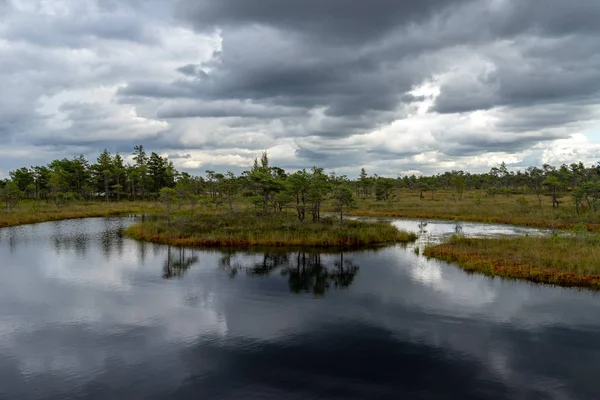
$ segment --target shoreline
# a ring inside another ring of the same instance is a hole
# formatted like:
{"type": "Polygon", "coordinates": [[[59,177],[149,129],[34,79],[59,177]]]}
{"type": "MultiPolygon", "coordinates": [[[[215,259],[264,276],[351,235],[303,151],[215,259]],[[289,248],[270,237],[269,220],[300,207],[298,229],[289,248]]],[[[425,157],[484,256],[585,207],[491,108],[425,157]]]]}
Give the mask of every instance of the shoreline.
{"type": "MultiPolygon", "coordinates": [[[[50,204],[44,204],[37,209],[30,207],[29,209],[21,208],[10,211],[0,211],[0,228],[23,225],[74,219],[117,216],[124,213],[131,213],[142,214],[164,212],[164,206],[154,201],[134,202],[121,201],[108,203],[100,202],[78,203],[58,208],[50,204]]],[[[579,221],[564,222],[545,219],[529,219],[525,217],[503,216],[489,216],[477,214],[467,215],[462,213],[451,215],[444,213],[433,211],[409,210],[405,211],[393,210],[370,210],[366,204],[357,209],[347,212],[348,216],[382,218],[423,219],[440,221],[469,222],[491,224],[498,224],[545,229],[568,230],[580,226],[591,232],[600,232],[600,223],[595,222],[579,221]]]]}
{"type": "MultiPolygon", "coordinates": [[[[347,215],[358,217],[387,218],[394,218],[411,220],[423,219],[444,222],[466,222],[504,225],[533,228],[563,230],[569,230],[574,228],[581,224],[585,224],[586,228],[589,232],[600,232],[600,224],[594,223],[559,223],[554,225],[549,223],[538,221],[522,221],[517,219],[498,217],[478,217],[462,216],[453,218],[445,215],[400,213],[394,212],[390,213],[382,212],[360,211],[352,211],[347,215]]],[[[57,221],[101,217],[114,217],[119,216],[124,213],[131,213],[140,214],[161,212],[155,207],[144,210],[134,207],[130,209],[116,210],[79,211],[59,210],[59,212],[52,214],[30,214],[26,216],[19,216],[18,221],[5,220],[0,217],[0,228],[4,228],[18,226],[57,221]]]]}
{"type": "Polygon", "coordinates": [[[138,232],[133,233],[129,227],[123,233],[124,236],[130,239],[168,246],[218,249],[221,248],[244,249],[277,248],[310,249],[355,250],[372,250],[396,244],[405,244],[413,242],[415,240],[381,242],[371,243],[346,243],[342,244],[338,243],[307,242],[301,241],[295,242],[251,240],[231,238],[204,239],[200,238],[185,238],[173,236],[147,234],[138,232]]]}
{"type": "Polygon", "coordinates": [[[139,214],[145,214],[161,212],[162,208],[153,202],[141,203],[142,202],[123,203],[118,203],[98,203],[78,204],[73,207],[58,208],[50,206],[52,208],[38,211],[28,210],[29,212],[22,210],[16,210],[9,212],[0,213],[0,228],[5,228],[49,222],[89,218],[108,217],[116,217],[126,213],[139,214]]]}
{"type": "Polygon", "coordinates": [[[170,225],[164,221],[148,221],[135,224],[124,230],[124,236],[134,239],[175,246],[206,247],[255,247],[260,246],[277,247],[354,248],[369,246],[378,246],[414,242],[417,238],[416,233],[403,231],[388,223],[361,222],[347,220],[342,226],[332,219],[324,219],[318,222],[309,222],[299,223],[294,221],[294,217],[290,215],[279,215],[266,218],[250,214],[231,214],[209,215],[198,215],[193,219],[182,219],[170,225]]]}
{"type": "MultiPolygon", "coordinates": [[[[180,247],[231,248],[247,249],[264,247],[277,248],[290,247],[296,249],[301,248],[330,249],[334,250],[382,248],[389,245],[415,242],[417,234],[398,230],[390,241],[390,231],[372,232],[361,237],[354,233],[349,233],[350,219],[343,228],[347,230],[345,235],[335,224],[312,225],[307,222],[304,226],[287,231],[276,225],[268,226],[261,221],[262,225],[254,227],[251,219],[242,227],[227,227],[229,233],[216,232],[182,235],[175,232],[152,232],[154,221],[134,224],[125,230],[124,236],[137,240],[180,247]],[[307,231],[298,233],[297,229],[303,229],[310,227],[307,231]]],[[[577,273],[569,270],[537,264],[536,258],[529,254],[526,245],[514,251],[500,254],[492,254],[502,249],[502,240],[532,240],[525,235],[510,239],[493,238],[481,239],[459,239],[426,248],[423,252],[424,256],[452,263],[468,273],[480,273],[488,276],[522,280],[564,287],[576,287],[600,290],[600,261],[598,273],[577,273]],[[490,247],[484,251],[466,246],[459,241],[486,241],[490,247]]],[[[160,205],[154,202],[143,202],[123,203],[98,203],[78,204],[71,207],[45,209],[38,212],[0,213],[0,228],[76,219],[123,216],[123,214],[153,214],[163,211],[160,205]],[[1,219],[8,216],[13,218],[1,219]]],[[[526,221],[507,218],[484,218],[460,216],[454,219],[438,214],[401,213],[355,210],[348,215],[377,218],[424,219],[443,221],[458,221],[542,228],[553,228],[546,223],[539,221],[526,221]]],[[[556,259],[566,265],[571,261],[580,259],[583,254],[589,253],[582,237],[574,237],[580,247],[577,254],[571,256],[554,248],[558,245],[551,242],[551,237],[537,238],[548,243],[547,252],[557,251],[556,259]]],[[[229,218],[223,214],[204,214],[202,218],[211,219],[229,218]]],[[[585,224],[586,229],[590,232],[600,231],[600,224],[585,224]]],[[[569,229],[578,224],[555,224],[554,229],[569,229]]],[[[597,237],[594,233],[587,237],[597,237]]]]}
{"type": "Polygon", "coordinates": [[[468,222],[491,224],[509,225],[513,226],[545,229],[566,230],[572,229],[580,225],[584,224],[589,232],[600,232],[600,223],[590,223],[586,222],[572,223],[553,223],[544,221],[526,220],[508,217],[490,217],[468,216],[462,215],[454,217],[440,214],[414,213],[388,212],[353,210],[348,215],[359,217],[388,218],[413,219],[422,219],[439,221],[468,222]]]}
{"type": "Polygon", "coordinates": [[[480,239],[455,238],[445,243],[428,247],[424,250],[423,255],[428,258],[432,258],[451,263],[468,273],[479,273],[487,276],[507,279],[524,280],[535,283],[569,288],[574,287],[596,290],[600,290],[600,272],[592,271],[595,266],[600,267],[597,263],[598,255],[586,250],[598,247],[596,243],[584,244],[569,250],[569,240],[579,240],[575,238],[558,239],[565,240],[565,244],[559,243],[552,237],[519,237],[499,239],[492,238],[480,239]]]}

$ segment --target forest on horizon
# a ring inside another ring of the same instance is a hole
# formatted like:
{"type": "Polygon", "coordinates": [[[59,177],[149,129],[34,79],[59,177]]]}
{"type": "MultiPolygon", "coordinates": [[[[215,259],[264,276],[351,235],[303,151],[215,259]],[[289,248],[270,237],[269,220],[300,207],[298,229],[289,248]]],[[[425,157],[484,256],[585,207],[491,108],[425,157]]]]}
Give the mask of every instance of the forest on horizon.
{"type": "Polygon", "coordinates": [[[231,172],[206,171],[204,176],[194,176],[186,172],[179,172],[170,160],[153,152],[147,153],[143,145],[138,145],[133,150],[133,164],[126,163],[120,154],[111,154],[104,149],[93,163],[82,156],[54,160],[45,165],[19,168],[10,172],[10,178],[0,181],[0,196],[10,210],[22,200],[43,200],[61,206],[71,201],[96,199],[108,201],[133,200],[158,200],[162,189],[169,188],[180,200],[203,197],[216,204],[231,204],[234,198],[245,197],[253,199],[264,208],[278,208],[301,199],[306,202],[323,201],[334,189],[342,187],[352,196],[388,201],[398,196],[397,189],[408,189],[418,192],[420,198],[433,197],[438,190],[451,191],[455,201],[461,200],[465,191],[484,190],[486,195],[509,194],[531,194],[536,196],[541,208],[545,196],[553,207],[559,207],[566,195],[571,197],[578,213],[582,210],[596,212],[600,204],[600,163],[587,167],[580,162],[572,164],[533,166],[523,170],[511,171],[504,162],[484,173],[472,173],[461,170],[454,170],[427,176],[406,175],[393,178],[369,174],[363,167],[357,179],[351,179],[344,175],[325,174],[324,169],[316,166],[292,172],[271,165],[266,151],[248,170],[237,175],[231,172]]]}

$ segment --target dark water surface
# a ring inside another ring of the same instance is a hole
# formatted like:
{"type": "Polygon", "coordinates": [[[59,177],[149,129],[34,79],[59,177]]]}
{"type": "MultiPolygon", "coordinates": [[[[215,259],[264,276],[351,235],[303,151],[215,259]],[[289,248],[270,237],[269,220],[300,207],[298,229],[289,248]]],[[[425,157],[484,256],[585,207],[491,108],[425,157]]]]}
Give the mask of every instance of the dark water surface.
{"type": "MultiPolygon", "coordinates": [[[[68,399],[85,398],[120,399],[188,398],[209,399],[317,399],[325,398],[398,399],[600,399],[600,297],[592,292],[562,289],[466,274],[454,266],[416,256],[413,245],[372,251],[324,254],[298,251],[256,253],[183,250],[125,240],[118,233],[133,220],[116,218],[56,222],[0,230],[0,399],[68,399]]],[[[397,221],[397,225],[422,233],[418,246],[459,230],[470,235],[523,234],[527,230],[479,224],[430,223],[419,226],[418,221],[397,221]]]]}

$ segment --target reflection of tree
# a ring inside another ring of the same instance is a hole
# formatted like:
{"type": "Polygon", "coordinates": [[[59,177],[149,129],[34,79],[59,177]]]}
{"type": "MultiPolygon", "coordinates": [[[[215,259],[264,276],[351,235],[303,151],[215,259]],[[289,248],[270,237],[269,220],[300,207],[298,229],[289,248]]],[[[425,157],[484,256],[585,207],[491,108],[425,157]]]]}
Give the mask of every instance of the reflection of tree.
{"type": "Polygon", "coordinates": [[[16,252],[17,248],[18,241],[18,237],[15,233],[15,228],[8,228],[7,231],[9,231],[10,235],[8,239],[8,246],[9,244],[10,253],[13,254],[16,252]]]}
{"type": "Polygon", "coordinates": [[[138,256],[139,260],[142,264],[144,263],[146,258],[147,242],[143,241],[138,241],[134,242],[136,243],[138,251],[138,256]]]}
{"type": "Polygon", "coordinates": [[[334,265],[338,268],[331,273],[331,279],[334,283],[336,287],[346,288],[351,285],[359,269],[359,266],[355,264],[350,260],[344,260],[344,254],[340,252],[340,260],[335,262],[334,265]]]}
{"type": "Polygon", "coordinates": [[[293,254],[277,252],[268,252],[264,253],[260,262],[245,266],[241,262],[234,262],[235,252],[227,252],[221,258],[219,264],[227,272],[230,277],[235,277],[240,270],[245,270],[250,277],[267,276],[272,272],[279,269],[282,276],[287,276],[289,290],[294,293],[312,293],[317,296],[323,296],[333,283],[334,288],[345,288],[351,285],[360,267],[349,260],[344,260],[344,253],[339,253],[339,260],[327,265],[323,260],[322,254],[310,252],[300,252],[293,254]]]}
{"type": "Polygon", "coordinates": [[[226,271],[230,278],[232,278],[236,276],[239,270],[243,268],[242,264],[232,262],[234,255],[235,257],[235,252],[230,251],[223,254],[219,260],[219,265],[222,269],[226,271]]]}
{"type": "Polygon", "coordinates": [[[120,256],[123,251],[125,241],[123,235],[123,231],[125,228],[125,222],[121,220],[116,221],[110,218],[104,218],[101,222],[103,225],[103,229],[91,232],[86,229],[87,223],[72,222],[72,224],[62,225],[66,222],[54,222],[52,232],[50,235],[50,240],[56,252],[67,251],[73,251],[84,258],[91,248],[96,249],[98,245],[107,261],[116,251],[120,256]]]}
{"type": "Polygon", "coordinates": [[[323,265],[321,261],[321,255],[317,253],[304,253],[298,253],[295,259],[295,265],[289,265],[282,271],[282,275],[288,275],[288,284],[290,291],[295,293],[312,292],[316,295],[323,296],[329,287],[329,275],[328,271],[323,265]]]}
{"type": "Polygon", "coordinates": [[[121,225],[115,230],[111,230],[109,226],[108,228],[101,233],[101,240],[103,252],[106,259],[109,260],[115,249],[117,250],[119,255],[121,255],[123,250],[124,242],[123,235],[122,233],[123,229],[121,225]]]}
{"type": "Polygon", "coordinates": [[[262,262],[256,263],[248,270],[251,275],[258,276],[265,276],[269,275],[272,271],[280,267],[289,263],[289,255],[282,253],[264,253],[262,262]]]}
{"type": "Polygon", "coordinates": [[[164,263],[163,268],[163,279],[169,279],[175,277],[182,277],[192,265],[198,262],[198,257],[192,249],[190,255],[186,255],[186,251],[190,251],[183,248],[179,248],[178,251],[173,251],[171,246],[169,246],[167,252],[167,258],[164,263]]]}
{"type": "Polygon", "coordinates": [[[63,250],[74,250],[79,256],[85,257],[88,248],[91,242],[90,237],[85,234],[77,234],[70,236],[65,236],[58,234],[52,236],[52,242],[55,250],[58,254],[63,250]]]}

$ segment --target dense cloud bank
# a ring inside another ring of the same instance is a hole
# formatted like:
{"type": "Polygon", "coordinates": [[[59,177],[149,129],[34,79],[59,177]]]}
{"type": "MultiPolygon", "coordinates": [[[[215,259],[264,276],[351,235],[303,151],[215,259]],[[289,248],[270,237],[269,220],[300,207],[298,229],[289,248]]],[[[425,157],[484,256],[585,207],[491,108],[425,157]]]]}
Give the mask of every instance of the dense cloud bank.
{"type": "Polygon", "coordinates": [[[28,160],[33,164],[55,157],[96,154],[100,149],[126,153],[139,142],[170,156],[179,168],[192,171],[209,169],[238,170],[249,165],[253,157],[266,149],[277,164],[290,169],[317,164],[356,176],[361,165],[379,174],[429,173],[449,169],[487,170],[503,161],[512,167],[576,161],[595,163],[600,141],[600,24],[600,4],[595,0],[558,1],[516,0],[374,0],[369,2],[340,0],[154,0],[148,1],[0,0],[0,79],[4,85],[0,98],[0,170],[6,172],[28,160]]]}

